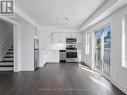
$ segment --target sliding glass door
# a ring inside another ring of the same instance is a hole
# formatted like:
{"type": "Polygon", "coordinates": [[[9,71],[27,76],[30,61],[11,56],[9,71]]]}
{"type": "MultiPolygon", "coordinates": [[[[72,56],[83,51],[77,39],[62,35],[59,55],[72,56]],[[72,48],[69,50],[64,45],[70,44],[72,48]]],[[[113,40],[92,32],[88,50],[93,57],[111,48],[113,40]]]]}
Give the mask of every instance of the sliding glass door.
{"type": "Polygon", "coordinates": [[[102,69],[101,55],[101,40],[102,32],[99,30],[95,32],[95,36],[96,40],[95,43],[96,41],[95,45],[96,49],[95,47],[95,68],[97,71],[101,71],[102,69]]]}
{"type": "Polygon", "coordinates": [[[95,70],[100,71],[106,74],[106,75],[110,75],[110,58],[111,44],[111,29],[109,25],[105,26],[101,28],[96,31],[95,32],[95,62],[94,66],[95,70]]]}
{"type": "Polygon", "coordinates": [[[111,44],[111,30],[110,26],[107,26],[103,28],[104,42],[103,46],[104,44],[103,52],[104,50],[103,61],[103,72],[108,75],[110,75],[110,58],[111,44]]]}

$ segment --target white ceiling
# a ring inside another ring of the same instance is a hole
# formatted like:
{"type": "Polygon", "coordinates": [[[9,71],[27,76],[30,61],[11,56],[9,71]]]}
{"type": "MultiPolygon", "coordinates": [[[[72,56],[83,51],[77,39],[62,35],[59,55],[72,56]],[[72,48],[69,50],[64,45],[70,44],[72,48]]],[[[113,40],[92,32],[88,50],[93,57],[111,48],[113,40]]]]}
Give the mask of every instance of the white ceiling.
{"type": "Polygon", "coordinates": [[[10,16],[9,18],[13,21],[21,24],[22,25],[30,25],[30,23],[20,16],[21,15],[15,14],[15,16],[10,16]]]}
{"type": "Polygon", "coordinates": [[[80,24],[81,24],[81,22],[85,20],[100,6],[105,0],[15,0],[17,6],[24,12],[34,20],[40,25],[50,26],[51,25],[66,25],[75,27],[80,24]]]}

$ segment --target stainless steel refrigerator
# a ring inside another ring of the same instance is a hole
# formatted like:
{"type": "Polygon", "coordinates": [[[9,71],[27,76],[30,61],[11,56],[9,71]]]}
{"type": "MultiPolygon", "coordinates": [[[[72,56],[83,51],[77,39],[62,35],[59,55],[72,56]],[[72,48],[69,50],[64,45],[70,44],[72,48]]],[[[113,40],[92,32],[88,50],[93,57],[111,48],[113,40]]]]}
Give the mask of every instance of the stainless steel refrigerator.
{"type": "Polygon", "coordinates": [[[40,52],[39,47],[39,39],[34,39],[34,69],[37,70],[39,66],[39,50],[40,52]]]}

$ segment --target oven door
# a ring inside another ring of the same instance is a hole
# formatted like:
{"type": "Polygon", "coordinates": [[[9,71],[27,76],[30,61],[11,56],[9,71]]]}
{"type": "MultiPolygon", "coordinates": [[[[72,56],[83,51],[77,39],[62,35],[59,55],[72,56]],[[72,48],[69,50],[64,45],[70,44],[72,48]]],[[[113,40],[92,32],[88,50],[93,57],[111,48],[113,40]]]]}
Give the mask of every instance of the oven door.
{"type": "Polygon", "coordinates": [[[77,58],[77,52],[67,52],[66,54],[66,58],[77,58]]]}

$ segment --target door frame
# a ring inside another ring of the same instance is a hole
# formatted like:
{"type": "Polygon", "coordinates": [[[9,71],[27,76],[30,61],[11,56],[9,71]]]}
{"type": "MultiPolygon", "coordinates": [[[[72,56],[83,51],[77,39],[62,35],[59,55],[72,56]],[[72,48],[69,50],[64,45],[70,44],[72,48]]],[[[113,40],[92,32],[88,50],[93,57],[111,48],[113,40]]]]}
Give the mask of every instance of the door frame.
{"type": "Polygon", "coordinates": [[[14,51],[13,52],[14,56],[13,54],[14,58],[14,65],[13,72],[19,72],[21,68],[21,45],[20,34],[21,36],[20,32],[21,34],[20,29],[20,24],[8,18],[2,17],[0,17],[0,20],[8,21],[7,22],[12,24],[13,26],[13,45],[14,51]]]}
{"type": "MultiPolygon", "coordinates": [[[[112,30],[112,25],[111,25],[111,22],[109,21],[108,22],[103,24],[104,24],[98,27],[95,27],[94,31],[92,32],[92,70],[94,70],[107,77],[110,77],[103,72],[103,64],[104,64],[104,61],[103,61],[103,55],[104,55],[104,41],[103,40],[104,40],[103,33],[102,33],[102,37],[101,37],[101,62],[102,62],[102,70],[101,71],[98,71],[94,68],[95,67],[95,63],[96,63],[95,54],[96,53],[96,37],[95,34],[97,30],[100,30],[103,29],[103,27],[105,27],[105,26],[110,26],[111,30],[112,30]]],[[[111,64],[110,64],[110,74],[111,74],[111,64]]],[[[110,51],[110,54],[111,54],[111,51],[110,51]]],[[[112,62],[110,61],[110,63],[112,62]]],[[[111,56],[110,59],[111,59],[111,56]]],[[[102,32],[102,31],[101,32],[102,32]]],[[[112,35],[112,34],[111,34],[112,35]]],[[[112,37],[111,38],[112,38],[112,37]]]]}
{"type": "Polygon", "coordinates": [[[101,44],[100,49],[101,47],[100,52],[100,58],[101,56],[100,60],[102,65],[101,67],[101,70],[100,71],[95,68],[96,60],[96,35],[95,35],[98,30],[102,29],[102,27],[95,29],[93,33],[92,34],[92,39],[93,37],[92,44],[92,69],[100,73],[103,72],[103,62],[102,64],[103,60],[102,62],[103,51],[102,53],[103,49],[103,45],[102,40],[103,36],[102,35],[102,31],[100,31],[101,33],[101,39],[100,37],[101,41],[100,44],[101,44]]]}

